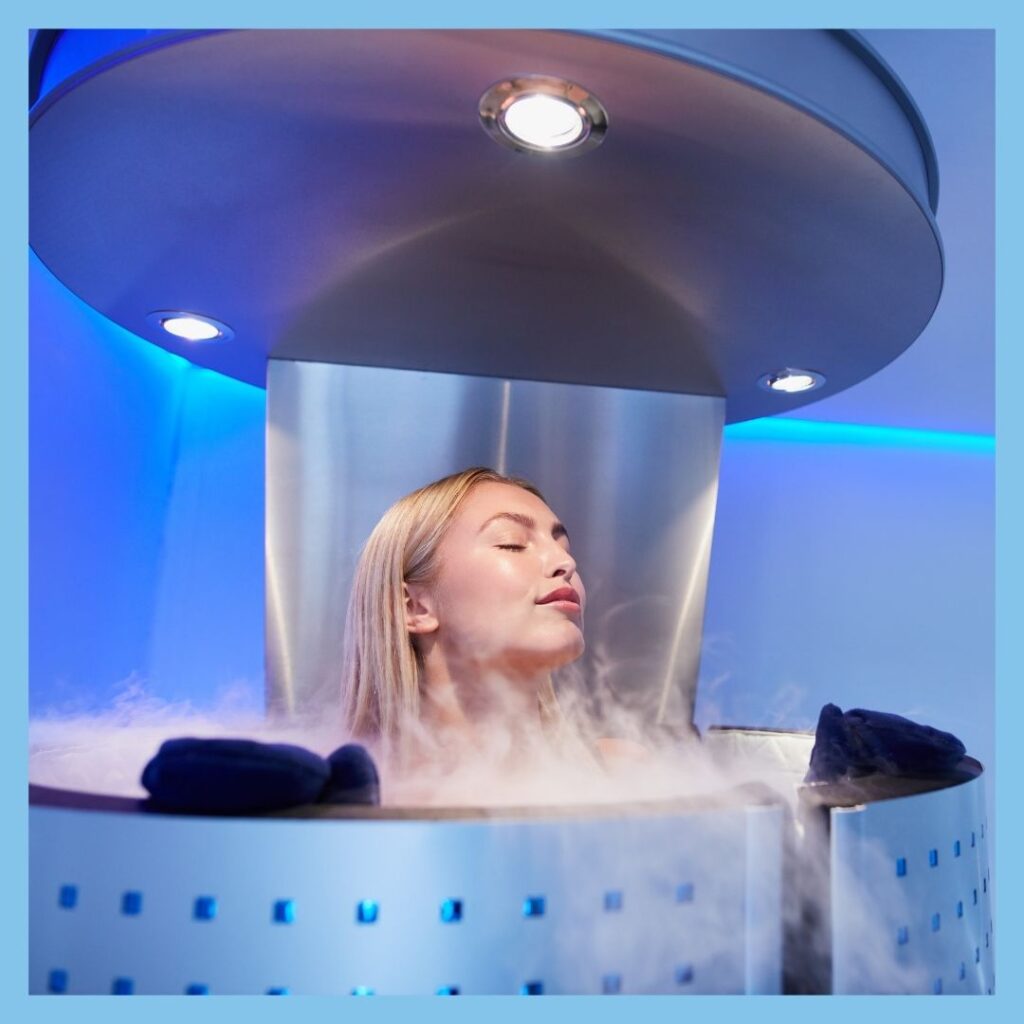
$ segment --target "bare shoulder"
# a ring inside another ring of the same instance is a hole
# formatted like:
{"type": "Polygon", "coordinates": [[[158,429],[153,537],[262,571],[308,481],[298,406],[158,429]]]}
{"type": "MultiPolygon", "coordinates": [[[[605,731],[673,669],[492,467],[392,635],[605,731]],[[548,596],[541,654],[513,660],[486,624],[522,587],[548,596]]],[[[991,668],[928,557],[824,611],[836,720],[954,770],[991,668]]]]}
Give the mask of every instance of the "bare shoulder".
{"type": "Polygon", "coordinates": [[[597,739],[595,745],[601,758],[608,767],[641,762],[651,759],[652,754],[651,749],[631,740],[614,737],[602,737],[597,739]]]}

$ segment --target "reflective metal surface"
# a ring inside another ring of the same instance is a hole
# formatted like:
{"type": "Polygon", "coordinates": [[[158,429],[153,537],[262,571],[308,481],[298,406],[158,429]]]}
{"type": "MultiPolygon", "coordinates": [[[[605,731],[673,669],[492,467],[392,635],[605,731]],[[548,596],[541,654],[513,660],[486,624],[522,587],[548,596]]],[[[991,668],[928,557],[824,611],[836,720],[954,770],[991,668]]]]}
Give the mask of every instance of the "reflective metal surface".
{"type": "Polygon", "coordinates": [[[28,817],[31,849],[29,991],[108,994],[122,978],[136,994],[182,994],[198,984],[213,994],[261,994],[278,987],[295,994],[430,994],[455,986],[460,994],[575,993],[777,993],[780,988],[782,807],[725,806],[688,812],[668,805],[643,812],[593,808],[592,814],[502,819],[295,820],[170,816],[33,806],[28,817]]]}
{"type": "Polygon", "coordinates": [[[586,654],[579,664],[585,689],[602,712],[628,705],[646,721],[686,730],[691,723],[716,495],[724,402],[708,397],[271,360],[268,375],[267,496],[267,677],[271,707],[286,713],[337,702],[343,624],[352,572],[362,546],[379,517],[395,500],[419,486],[469,466],[483,465],[534,481],[567,527],[588,595],[586,654]]]}

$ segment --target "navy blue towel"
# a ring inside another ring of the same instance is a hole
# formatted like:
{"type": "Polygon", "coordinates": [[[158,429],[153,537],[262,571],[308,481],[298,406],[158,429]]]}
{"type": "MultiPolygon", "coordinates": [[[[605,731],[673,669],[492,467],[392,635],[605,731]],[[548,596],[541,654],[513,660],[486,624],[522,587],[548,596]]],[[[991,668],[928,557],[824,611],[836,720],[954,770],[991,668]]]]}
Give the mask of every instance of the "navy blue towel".
{"type": "Polygon", "coordinates": [[[380,779],[375,765],[367,750],[358,744],[350,743],[335,750],[327,759],[330,776],[318,801],[322,803],[353,805],[380,805],[380,779]]]}
{"type": "Polygon", "coordinates": [[[835,704],[825,704],[820,713],[806,782],[831,782],[843,777],[854,777],[877,773],[896,776],[931,776],[945,774],[955,767],[965,754],[965,745],[953,735],[894,714],[855,708],[845,713],[835,704]]]}
{"type": "Polygon", "coordinates": [[[166,741],[144,769],[141,783],[151,795],[154,804],[173,810],[206,813],[238,813],[276,810],[317,801],[330,775],[328,763],[315,753],[294,745],[264,743],[243,739],[213,739],[179,738],[166,741]]]}

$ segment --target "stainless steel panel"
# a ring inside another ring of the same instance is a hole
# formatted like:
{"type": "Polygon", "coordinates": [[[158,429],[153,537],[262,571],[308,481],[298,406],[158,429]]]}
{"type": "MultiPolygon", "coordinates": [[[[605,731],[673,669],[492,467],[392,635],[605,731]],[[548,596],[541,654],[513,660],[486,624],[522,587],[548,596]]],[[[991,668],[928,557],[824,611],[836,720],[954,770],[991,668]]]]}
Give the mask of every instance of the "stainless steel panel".
{"type": "Polygon", "coordinates": [[[52,971],[65,971],[67,993],[110,993],[115,977],[129,979],[136,994],[182,994],[188,985],[207,985],[211,994],[259,994],[280,986],[296,994],[348,994],[363,986],[378,994],[432,994],[443,986],[457,986],[461,994],[516,994],[527,982],[540,982],[543,994],[600,994],[616,978],[622,993],[730,993],[778,991],[781,895],[778,874],[766,876],[751,843],[762,844],[769,863],[781,845],[782,811],[780,807],[735,807],[685,812],[669,806],[655,813],[627,814],[616,807],[593,816],[494,820],[305,820],[205,818],[34,807],[30,811],[30,992],[47,993],[52,971]],[[462,920],[445,922],[439,909],[447,899],[462,901],[462,920]],[[217,901],[211,920],[194,916],[195,900],[202,895],[217,901]],[[363,899],[377,903],[376,921],[360,924],[355,909],[363,899]],[[122,913],[124,892],[140,893],[139,914],[122,913]],[[292,920],[274,920],[275,902],[292,901],[292,920]],[[543,897],[543,914],[524,916],[526,898],[543,897]],[[77,888],[74,907],[61,906],[60,890],[68,884],[77,888]],[[608,908],[608,892],[618,893],[618,904],[608,908]]]}
{"type": "Polygon", "coordinates": [[[587,652],[567,685],[583,686],[600,710],[627,705],[648,721],[686,730],[691,722],[716,495],[724,401],[718,398],[397,370],[270,360],[268,371],[267,506],[267,671],[270,707],[289,714],[336,703],[344,617],[352,573],[362,545],[388,505],[420,485],[475,464],[535,481],[569,529],[588,595],[587,652]]]}

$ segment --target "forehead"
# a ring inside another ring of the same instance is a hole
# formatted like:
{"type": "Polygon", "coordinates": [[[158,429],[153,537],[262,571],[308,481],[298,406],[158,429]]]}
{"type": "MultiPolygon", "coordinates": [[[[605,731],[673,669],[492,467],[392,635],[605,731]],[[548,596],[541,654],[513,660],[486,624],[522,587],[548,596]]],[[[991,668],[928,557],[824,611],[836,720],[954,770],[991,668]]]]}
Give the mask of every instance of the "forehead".
{"type": "Polygon", "coordinates": [[[504,512],[518,513],[530,516],[543,528],[555,522],[557,517],[540,498],[518,486],[494,482],[486,482],[474,486],[460,506],[458,520],[468,528],[477,529],[492,516],[504,512]]]}

